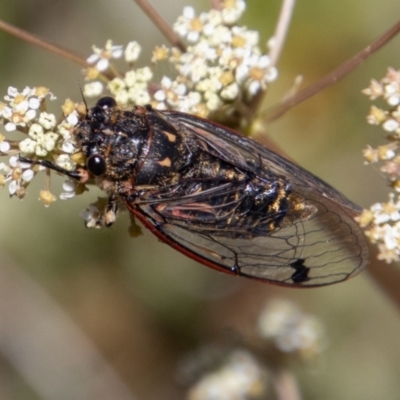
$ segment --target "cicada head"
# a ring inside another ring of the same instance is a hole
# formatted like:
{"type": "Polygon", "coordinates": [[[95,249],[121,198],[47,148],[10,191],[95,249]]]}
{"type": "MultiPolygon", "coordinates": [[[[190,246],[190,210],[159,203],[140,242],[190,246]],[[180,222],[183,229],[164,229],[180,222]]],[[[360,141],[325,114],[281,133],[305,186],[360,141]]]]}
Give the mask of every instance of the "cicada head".
{"type": "Polygon", "coordinates": [[[148,141],[149,131],[145,119],[142,106],[128,110],[124,110],[117,106],[115,100],[110,97],[104,97],[98,101],[96,105],[88,111],[86,116],[77,126],[75,130],[76,138],[86,158],[86,166],[89,173],[94,177],[100,177],[106,181],[116,182],[125,181],[133,178],[148,141]]]}

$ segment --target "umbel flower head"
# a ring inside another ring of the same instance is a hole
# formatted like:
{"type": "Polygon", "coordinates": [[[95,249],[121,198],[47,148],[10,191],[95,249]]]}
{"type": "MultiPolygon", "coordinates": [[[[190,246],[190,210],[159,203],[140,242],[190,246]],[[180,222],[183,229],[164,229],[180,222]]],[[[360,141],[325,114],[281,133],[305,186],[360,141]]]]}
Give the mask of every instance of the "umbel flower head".
{"type": "Polygon", "coordinates": [[[268,55],[263,53],[259,45],[259,36],[257,32],[235,25],[245,9],[245,2],[240,0],[226,2],[222,10],[212,10],[197,15],[193,7],[185,7],[182,14],[172,28],[187,44],[186,50],[161,46],[154,49],[150,67],[134,68],[141,52],[141,46],[135,41],[129,43],[126,47],[116,46],[109,39],[103,49],[94,47],[94,53],[87,60],[92,66],[86,70],[87,83],[83,89],[86,97],[96,97],[107,91],[112,94],[120,105],[141,105],[150,104],[158,110],[171,109],[189,113],[204,117],[212,117],[216,114],[225,123],[235,111],[249,104],[258,93],[265,90],[270,82],[276,79],[277,72],[268,55]],[[158,83],[152,81],[158,63],[167,63],[174,72],[174,76],[163,76],[158,83]],[[116,72],[116,68],[112,63],[112,59],[121,58],[122,54],[129,68],[124,72],[117,72],[111,80],[107,72],[116,72]]]}
{"type": "Polygon", "coordinates": [[[382,108],[372,105],[366,121],[372,125],[381,126],[386,136],[387,142],[376,148],[368,146],[363,152],[366,163],[371,164],[378,164],[380,170],[390,185],[392,189],[387,202],[375,203],[369,209],[365,209],[358,218],[358,222],[372,242],[378,245],[379,253],[378,258],[384,260],[389,263],[400,260],[400,155],[398,151],[400,143],[400,70],[389,68],[386,75],[380,81],[372,80],[369,87],[362,92],[374,101],[378,99],[383,100],[385,104],[382,108]]]}
{"type": "MultiPolygon", "coordinates": [[[[46,168],[29,163],[21,161],[19,155],[31,161],[46,160],[55,164],[69,171],[76,169],[79,151],[76,147],[73,135],[73,130],[79,119],[78,111],[79,105],[67,99],[63,106],[63,115],[61,119],[46,111],[46,99],[54,100],[55,98],[48,88],[42,87],[31,88],[27,87],[20,93],[15,87],[9,87],[7,95],[3,98],[7,101],[0,103],[0,120],[7,132],[7,136],[0,134],[0,155],[9,156],[8,162],[0,162],[0,185],[8,186],[9,194],[21,198],[25,196],[27,188],[36,174],[46,168]],[[24,134],[25,138],[21,140],[15,140],[12,136],[18,133],[24,134]]],[[[54,196],[47,196],[43,193],[42,199],[47,206],[51,203],[50,199],[55,199],[54,196]]]]}

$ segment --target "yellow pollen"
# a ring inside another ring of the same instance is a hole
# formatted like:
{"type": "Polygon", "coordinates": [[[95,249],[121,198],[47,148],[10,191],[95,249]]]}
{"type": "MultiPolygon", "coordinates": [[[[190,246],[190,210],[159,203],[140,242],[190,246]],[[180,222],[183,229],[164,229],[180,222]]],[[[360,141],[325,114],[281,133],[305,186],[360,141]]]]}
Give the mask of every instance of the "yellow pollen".
{"type": "Polygon", "coordinates": [[[240,36],[236,35],[232,38],[232,44],[233,46],[238,48],[243,47],[246,45],[246,39],[240,36]]]}
{"type": "Polygon", "coordinates": [[[219,81],[224,85],[228,85],[234,81],[234,77],[232,71],[228,70],[229,71],[224,71],[219,78],[219,81]]]}
{"type": "Polygon", "coordinates": [[[258,67],[252,67],[249,72],[250,77],[258,81],[262,81],[264,77],[264,70],[258,67]]]}
{"type": "Polygon", "coordinates": [[[26,99],[25,95],[20,94],[16,96],[14,102],[16,104],[18,104],[26,100],[26,99]]]}
{"type": "Polygon", "coordinates": [[[192,30],[200,32],[202,30],[203,26],[202,22],[197,18],[191,19],[190,26],[192,30]]]}

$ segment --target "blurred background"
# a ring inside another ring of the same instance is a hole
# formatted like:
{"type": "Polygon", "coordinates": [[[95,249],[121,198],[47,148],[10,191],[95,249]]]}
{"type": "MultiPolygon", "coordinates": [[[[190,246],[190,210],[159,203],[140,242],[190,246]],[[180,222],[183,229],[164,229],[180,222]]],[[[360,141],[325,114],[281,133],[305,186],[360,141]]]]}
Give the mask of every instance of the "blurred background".
{"type": "MultiPolygon", "coordinates": [[[[7,190],[2,190],[0,198],[0,399],[24,400],[55,399],[184,399],[186,388],[179,383],[178,365],[186,355],[205,345],[244,342],[253,335],[257,318],[267,301],[276,298],[290,299],[308,313],[316,315],[325,328],[327,339],[326,349],[315,364],[293,363],[291,369],[304,399],[399,399],[400,388],[400,318],[396,309],[365,273],[345,283],[324,288],[305,290],[285,289],[224,275],[197,264],[163,244],[147,232],[139,238],[131,239],[127,233],[130,218],[122,214],[111,230],[86,230],[77,214],[99,195],[95,190],[65,203],[59,200],[47,209],[37,200],[33,189],[23,201],[8,198],[7,190]]],[[[381,78],[389,65],[400,69],[399,36],[346,78],[290,112],[266,128],[266,132],[298,163],[334,186],[355,202],[365,207],[387,198],[387,189],[377,170],[363,165],[362,148],[382,142],[380,129],[369,126],[364,120],[371,104],[361,90],[367,87],[371,78],[381,78]]],[[[295,8],[293,20],[279,65],[280,78],[271,87],[266,106],[275,104],[290,89],[296,76],[304,74],[304,86],[311,84],[370,43],[395,23],[400,13],[400,3],[387,0],[345,0],[312,2],[299,0],[295,8]]],[[[136,39],[144,49],[138,66],[147,65],[154,46],[167,42],[132,0],[1,0],[0,17],[6,21],[84,55],[90,55],[93,43],[102,48],[109,37],[118,45],[136,39]]],[[[7,87],[48,86],[58,98],[51,111],[56,112],[66,97],[78,101],[83,80],[80,67],[0,32],[0,95],[6,94],[7,87]]],[[[262,44],[272,35],[281,1],[251,0],[241,23],[260,32],[262,44]]],[[[185,5],[193,5],[198,12],[210,9],[208,1],[155,0],[151,2],[172,25],[185,5]]]]}

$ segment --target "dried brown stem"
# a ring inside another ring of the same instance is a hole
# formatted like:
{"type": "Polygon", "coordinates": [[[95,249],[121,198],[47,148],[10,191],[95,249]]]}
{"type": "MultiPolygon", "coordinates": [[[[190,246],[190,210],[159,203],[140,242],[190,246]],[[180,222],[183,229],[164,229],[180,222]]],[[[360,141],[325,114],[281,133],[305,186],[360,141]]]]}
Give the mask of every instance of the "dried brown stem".
{"type": "Polygon", "coordinates": [[[272,382],[275,392],[277,400],[301,400],[301,396],[298,384],[293,374],[288,370],[280,370],[274,373],[272,378],[272,382]]]}
{"type": "MultiPolygon", "coordinates": [[[[274,44],[271,49],[269,54],[271,61],[272,66],[276,66],[280,56],[286,38],[287,32],[289,28],[292,15],[295,3],[295,0],[283,0],[278,21],[276,25],[273,38],[274,40],[274,44]]],[[[260,91],[254,98],[249,108],[252,114],[256,113],[266,93],[260,91]]]]}
{"type": "Polygon", "coordinates": [[[52,43],[48,42],[33,34],[21,29],[14,26],[0,19],[0,30],[34,45],[42,48],[46,50],[69,60],[84,67],[88,67],[86,60],[83,56],[76,53],[72,51],[57,45],[53,45],[52,43]]]}
{"type": "Polygon", "coordinates": [[[275,30],[273,38],[274,38],[274,43],[270,50],[269,57],[270,55],[272,65],[275,66],[279,59],[286,37],[292,16],[295,3],[295,0],[283,0],[279,18],[275,30]]]}
{"type": "Polygon", "coordinates": [[[134,0],[141,8],[151,20],[154,24],[162,33],[172,45],[178,48],[182,51],[185,51],[186,47],[179,37],[176,35],[169,25],[164,19],[150,3],[146,0],[134,0]]]}
{"type": "Polygon", "coordinates": [[[308,99],[321,91],[325,88],[335,83],[347,75],[360,65],[364,61],[382,47],[396,35],[400,32],[400,21],[399,21],[391,28],[375,41],[351,58],[346,61],[334,70],[322,78],[313,85],[306,88],[299,92],[294,96],[283,101],[267,112],[264,118],[265,121],[270,122],[281,116],[293,107],[308,99]]]}
{"type": "Polygon", "coordinates": [[[211,7],[212,9],[221,10],[222,8],[222,0],[211,0],[211,7]]]}

